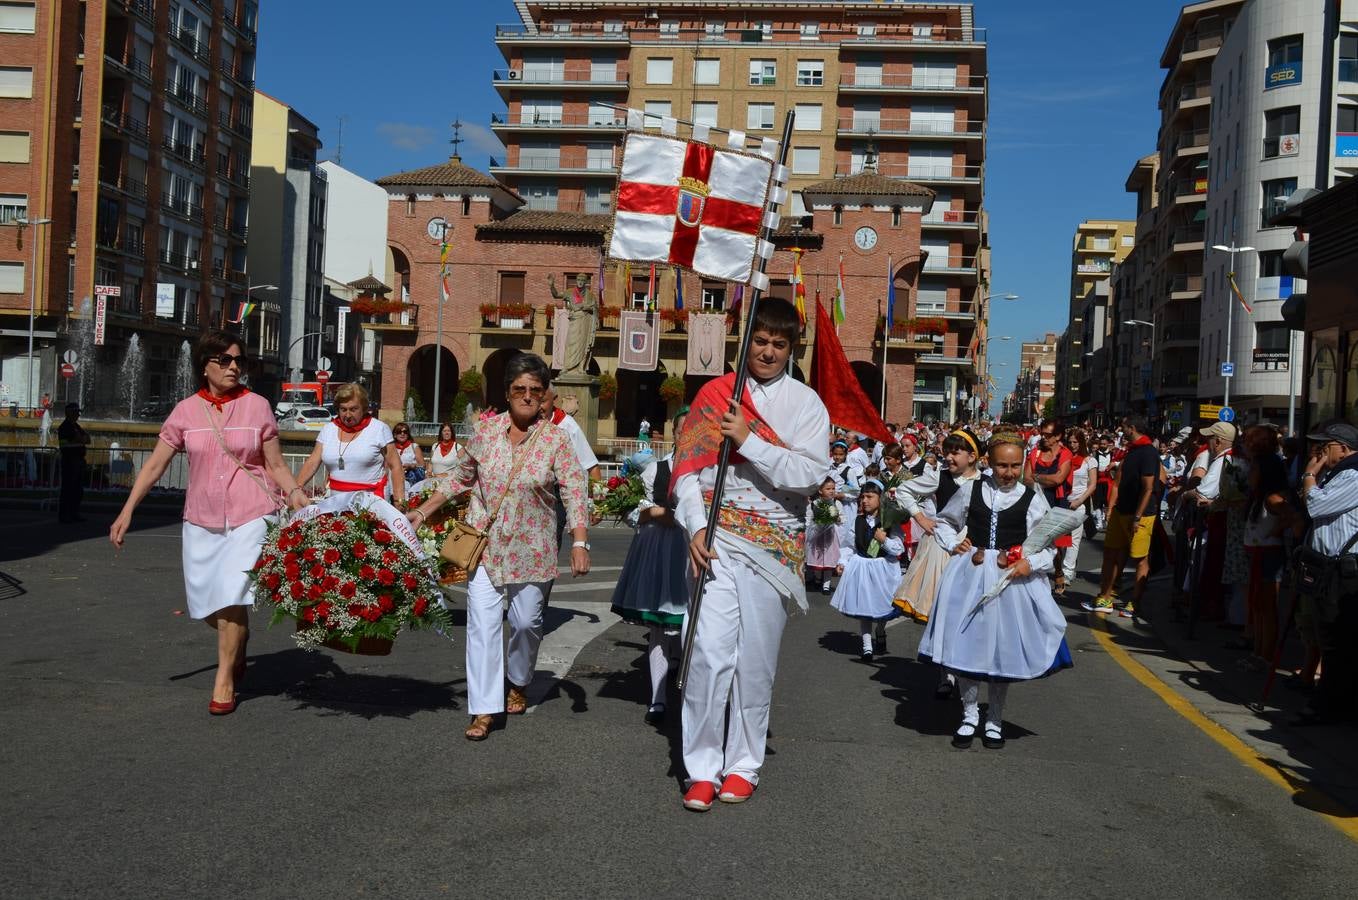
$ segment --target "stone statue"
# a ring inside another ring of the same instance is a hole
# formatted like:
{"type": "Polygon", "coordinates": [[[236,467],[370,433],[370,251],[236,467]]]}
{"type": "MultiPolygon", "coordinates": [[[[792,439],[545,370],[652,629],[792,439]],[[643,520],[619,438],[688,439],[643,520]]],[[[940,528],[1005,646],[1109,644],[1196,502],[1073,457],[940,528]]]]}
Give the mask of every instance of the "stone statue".
{"type": "Polygon", "coordinates": [[[589,275],[577,274],[575,285],[569,296],[559,290],[552,275],[548,276],[549,288],[554,299],[563,301],[568,315],[568,330],[565,360],[560,362],[560,374],[585,376],[595,336],[598,307],[598,296],[589,288],[589,275]]]}

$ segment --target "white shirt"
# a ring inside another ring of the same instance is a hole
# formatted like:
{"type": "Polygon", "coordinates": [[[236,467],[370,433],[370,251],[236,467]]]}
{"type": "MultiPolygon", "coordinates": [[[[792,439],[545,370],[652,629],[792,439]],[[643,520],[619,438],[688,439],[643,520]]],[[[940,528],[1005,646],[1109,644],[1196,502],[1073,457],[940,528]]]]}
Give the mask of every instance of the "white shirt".
{"type": "MultiPolygon", "coordinates": [[[[743,460],[729,467],[723,494],[723,505],[757,514],[788,535],[803,531],[808,501],[828,475],[829,414],[815,391],[784,373],[765,383],[747,381],[754,407],[786,446],[777,447],[752,432],[738,451],[743,460]]],[[[707,526],[707,516],[703,493],[715,488],[716,465],[679,477],[675,486],[678,520],[691,536],[707,526]]],[[[805,603],[804,584],[765,552],[746,541],[735,540],[720,528],[716,537],[722,551],[740,554],[767,578],[781,594],[805,603]]]]}
{"type": "MultiPolygon", "coordinates": [[[[1018,503],[1024,492],[1024,485],[1017,483],[1006,490],[997,489],[992,481],[977,479],[960,484],[958,491],[940,513],[936,523],[935,538],[946,548],[953,551],[962,541],[960,535],[965,526],[973,490],[983,490],[982,498],[990,509],[1002,512],[1018,503]]],[[[1035,488],[1025,519],[1028,533],[1051,510],[1041,490],[1035,488]]],[[[1027,557],[1033,572],[1052,572],[1055,555],[1054,548],[1048,548],[1027,557]]],[[[976,544],[988,542],[989,535],[970,536],[976,544]]]]}
{"type": "Polygon", "coordinates": [[[571,416],[567,415],[556,426],[565,431],[570,440],[571,445],[582,467],[588,476],[589,471],[598,466],[599,462],[590,445],[587,436],[571,416]]]}
{"type": "Polygon", "coordinates": [[[855,444],[848,452],[846,459],[848,463],[852,465],[860,472],[873,462],[872,458],[868,452],[859,445],[855,444]]]}
{"type": "Polygon", "coordinates": [[[456,459],[461,450],[460,446],[454,441],[451,451],[445,456],[441,451],[440,444],[436,441],[431,448],[429,458],[430,463],[428,475],[432,477],[446,475],[456,467],[456,459]]]}
{"type": "Polygon", "coordinates": [[[1097,461],[1091,456],[1086,456],[1078,469],[1072,471],[1070,497],[1081,497],[1088,488],[1091,480],[1096,478],[1097,472],[1097,461]]]}
{"type": "MultiPolygon", "coordinates": [[[[1214,500],[1220,495],[1222,472],[1231,454],[1229,449],[1214,457],[1207,466],[1206,472],[1197,489],[1200,496],[1209,500],[1214,500]]],[[[1193,464],[1197,467],[1198,461],[1193,464]]]]}
{"type": "MultiPolygon", "coordinates": [[[[1358,530],[1358,471],[1348,470],[1338,473],[1323,486],[1315,485],[1305,496],[1307,511],[1313,520],[1313,533],[1308,541],[1312,548],[1329,556],[1336,556],[1358,530]]],[[[1355,552],[1357,545],[1348,552],[1355,552]]]]}
{"type": "MultiPolygon", "coordinates": [[[[855,545],[857,516],[842,523],[839,528],[838,541],[840,550],[839,565],[846,565],[856,554],[855,545]]],[[[880,547],[879,557],[897,561],[905,549],[905,544],[900,527],[887,530],[887,539],[880,547]]],[[[869,533],[874,532],[879,526],[877,516],[865,516],[869,529],[869,533]]]]}
{"type": "Polygon", "coordinates": [[[322,461],[330,477],[342,481],[366,484],[375,484],[388,475],[384,451],[394,440],[390,426],[378,419],[372,418],[364,430],[345,443],[340,443],[340,431],[333,421],[325,424],[315,439],[322,449],[322,461]],[[344,468],[339,467],[342,458],[344,468]]]}

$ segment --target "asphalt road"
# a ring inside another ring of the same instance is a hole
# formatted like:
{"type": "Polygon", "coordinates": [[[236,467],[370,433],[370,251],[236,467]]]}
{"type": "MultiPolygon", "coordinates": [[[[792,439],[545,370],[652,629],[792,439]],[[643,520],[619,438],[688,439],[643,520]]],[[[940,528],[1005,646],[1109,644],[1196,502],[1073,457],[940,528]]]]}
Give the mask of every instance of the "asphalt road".
{"type": "Polygon", "coordinates": [[[1135,680],[1102,648],[1073,600],[1067,605],[1075,669],[1011,689],[1006,709],[1008,745],[1003,751],[952,749],[957,703],[933,700],[936,671],[913,660],[920,627],[905,622],[889,629],[889,655],[868,666],[854,660],[855,627],[816,597],[810,615],[793,619],[784,638],[767,765],[754,800],[699,816],[681,810],[675,721],[660,730],[644,725],[644,632],[611,617],[607,604],[630,532],[593,534],[596,573],[558,582],[533,710],[477,745],[464,741],[463,643],[429,634],[404,635],[388,658],[296,650],[287,630],[255,622],[245,699],[236,715],[211,719],[206,712],[215,656],[210,631],[184,617],[177,522],[147,519],[115,556],[96,521],[64,531],[36,512],[6,510],[0,514],[0,768],[0,896],[7,897],[758,897],[897,896],[1340,897],[1358,883],[1358,848],[1346,835],[1251,770],[1135,680]]]}

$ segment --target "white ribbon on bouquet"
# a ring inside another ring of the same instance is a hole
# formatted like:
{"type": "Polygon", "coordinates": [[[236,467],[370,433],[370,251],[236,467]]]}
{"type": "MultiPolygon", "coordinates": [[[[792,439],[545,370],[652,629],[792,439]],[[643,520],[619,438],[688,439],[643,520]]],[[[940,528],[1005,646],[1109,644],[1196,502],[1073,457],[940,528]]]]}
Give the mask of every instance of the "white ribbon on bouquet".
{"type": "Polygon", "coordinates": [[[336,495],[325,498],[294,512],[289,519],[289,523],[303,522],[320,515],[350,512],[371,512],[422,561],[426,561],[427,557],[413,527],[403,514],[387,501],[366,491],[336,495]]]}
{"type": "MultiPolygon", "coordinates": [[[[1021,546],[1022,557],[1026,558],[1051,547],[1057,539],[1072,533],[1083,525],[1084,511],[1059,508],[1053,508],[1035,525],[1021,546]]],[[[1012,564],[1003,571],[999,579],[981,598],[968,615],[968,619],[976,615],[986,604],[994,599],[1002,592],[1014,575],[1012,564]]],[[[1005,553],[1006,549],[999,549],[999,553],[1005,553]]]]}

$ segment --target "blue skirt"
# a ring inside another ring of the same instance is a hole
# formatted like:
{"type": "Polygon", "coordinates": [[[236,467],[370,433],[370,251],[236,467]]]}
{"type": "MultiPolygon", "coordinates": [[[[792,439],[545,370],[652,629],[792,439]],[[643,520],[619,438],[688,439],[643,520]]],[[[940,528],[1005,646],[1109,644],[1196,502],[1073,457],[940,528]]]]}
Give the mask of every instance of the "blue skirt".
{"type": "Polygon", "coordinates": [[[688,602],[689,588],[687,575],[689,562],[687,535],[681,527],[648,523],[639,527],[630,545],[612,599],[612,612],[629,621],[675,628],[681,627],[688,602]]]}

